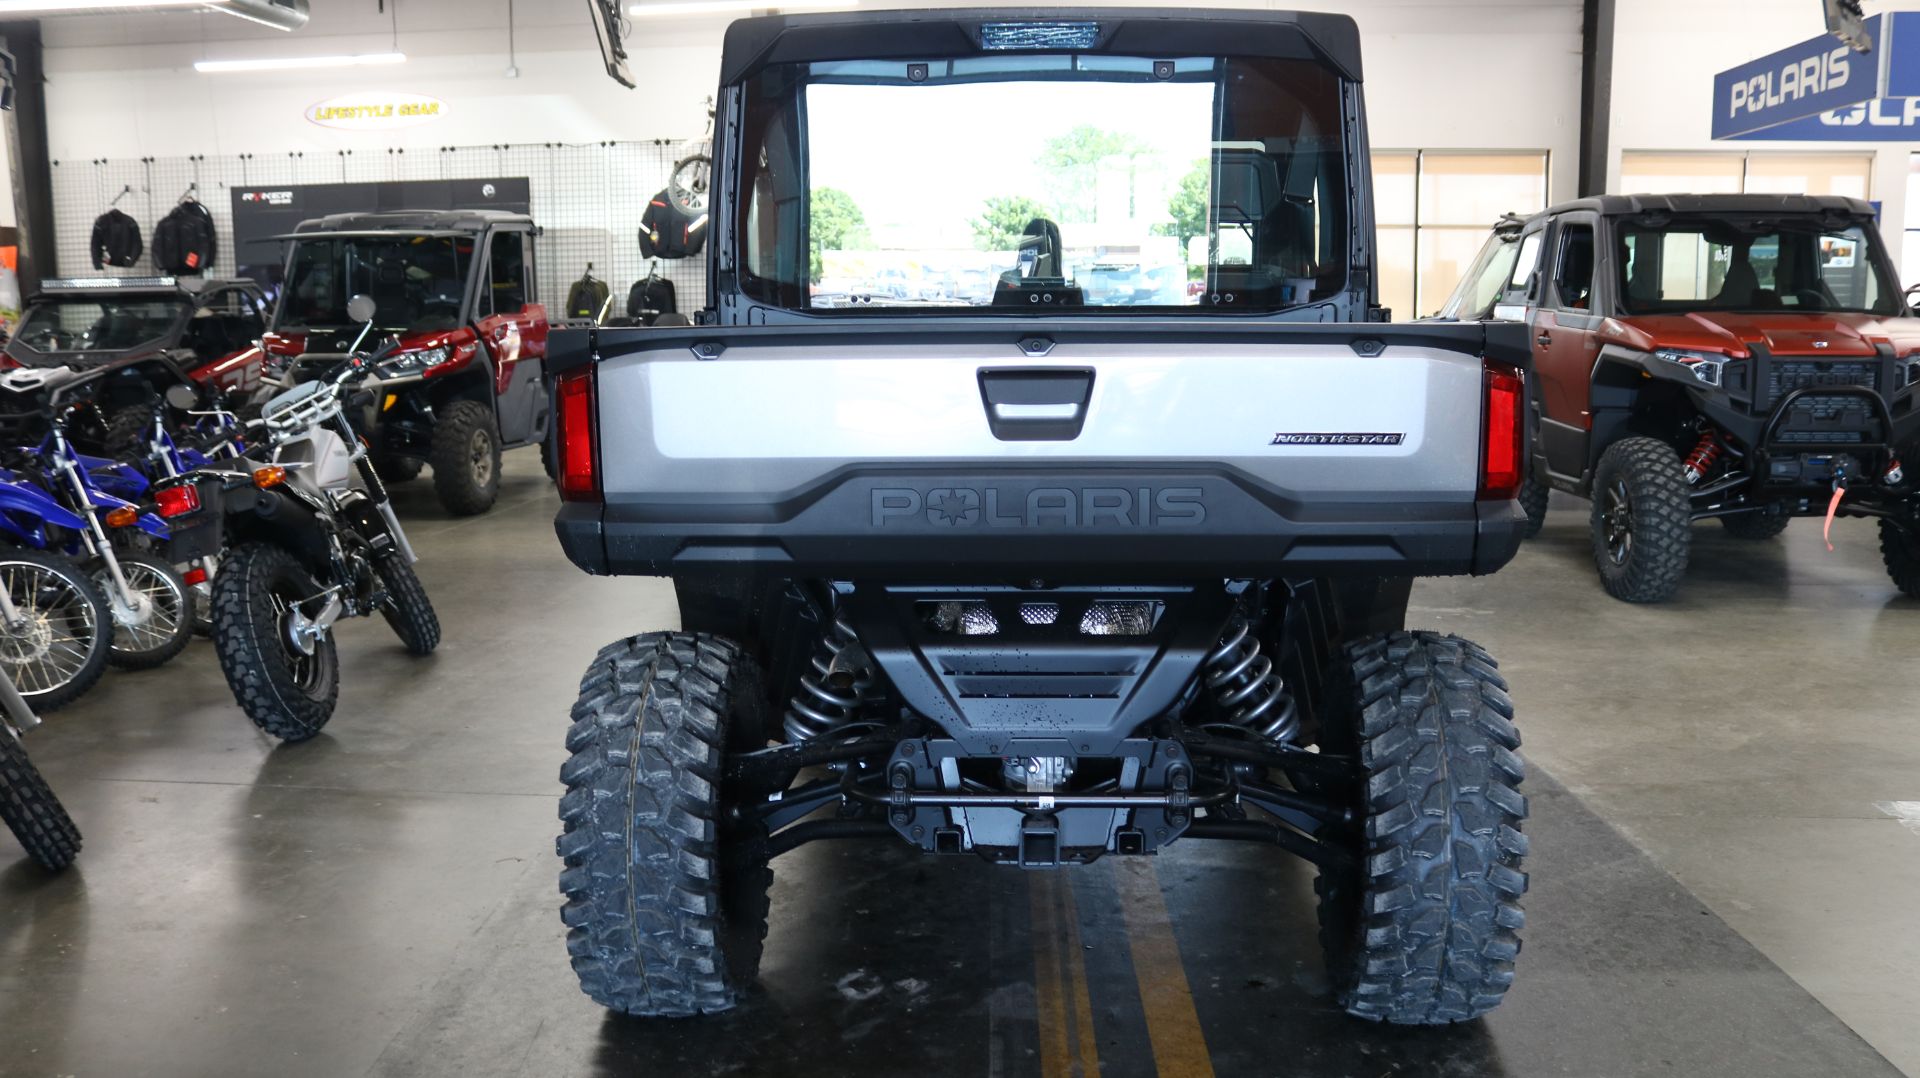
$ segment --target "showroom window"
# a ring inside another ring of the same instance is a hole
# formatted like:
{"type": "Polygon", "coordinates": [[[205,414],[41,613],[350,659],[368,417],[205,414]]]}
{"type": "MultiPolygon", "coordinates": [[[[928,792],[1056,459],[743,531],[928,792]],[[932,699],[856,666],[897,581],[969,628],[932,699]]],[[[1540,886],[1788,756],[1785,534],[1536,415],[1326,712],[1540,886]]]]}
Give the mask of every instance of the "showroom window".
{"type": "Polygon", "coordinates": [[[1901,265],[1903,277],[1903,287],[1912,287],[1920,282],[1920,154],[1910,155],[1910,168],[1907,189],[1906,212],[1907,216],[1901,265]]]}
{"type": "Polygon", "coordinates": [[[1481,251],[1493,224],[1506,212],[1529,216],[1547,206],[1549,154],[1542,152],[1377,151],[1372,157],[1377,219],[1380,302],[1403,321],[1437,312],[1481,251]]]}
{"type": "Polygon", "coordinates": [[[1623,154],[1620,194],[1680,193],[1799,193],[1867,198],[1873,158],[1870,154],[1831,153],[1711,152],[1685,153],[1663,152],[1628,152],[1623,154]]]}

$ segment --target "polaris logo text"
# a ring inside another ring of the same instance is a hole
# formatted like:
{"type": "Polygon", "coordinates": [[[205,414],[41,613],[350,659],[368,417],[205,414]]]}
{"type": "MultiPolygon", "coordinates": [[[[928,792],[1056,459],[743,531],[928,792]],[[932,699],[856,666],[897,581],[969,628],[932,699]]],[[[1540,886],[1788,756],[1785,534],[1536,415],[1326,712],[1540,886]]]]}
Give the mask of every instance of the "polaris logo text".
{"type": "Polygon", "coordinates": [[[1344,433],[1276,433],[1270,444],[1276,446],[1397,446],[1403,444],[1404,433],[1344,433]]]}
{"type": "Polygon", "coordinates": [[[1731,85],[1729,97],[1729,117],[1738,117],[1742,111],[1757,113],[1805,97],[1840,89],[1849,82],[1851,50],[1844,45],[1824,54],[1789,63],[1779,70],[1765,72],[1731,85]]]}
{"type": "Polygon", "coordinates": [[[931,489],[925,492],[909,488],[876,488],[871,491],[872,526],[921,523],[940,528],[1013,528],[1194,527],[1208,519],[1200,488],[1100,487],[1074,488],[1037,488],[1024,493],[960,487],[931,489]]]}

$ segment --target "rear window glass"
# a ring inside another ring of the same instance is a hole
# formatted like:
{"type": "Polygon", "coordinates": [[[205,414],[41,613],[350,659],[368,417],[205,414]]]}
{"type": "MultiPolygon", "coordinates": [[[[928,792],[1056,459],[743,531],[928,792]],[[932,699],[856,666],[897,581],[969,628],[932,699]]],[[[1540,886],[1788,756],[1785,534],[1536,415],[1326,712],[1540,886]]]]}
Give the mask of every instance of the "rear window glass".
{"type": "Polygon", "coordinates": [[[782,307],[819,311],[881,307],[1110,309],[1212,308],[1278,310],[1335,295],[1347,285],[1348,195],[1339,76],[1319,63],[1282,59],[1089,57],[1024,55],[938,61],[911,78],[906,63],[869,61],[773,66],[749,83],[744,189],[739,222],[747,294],[782,307]]]}

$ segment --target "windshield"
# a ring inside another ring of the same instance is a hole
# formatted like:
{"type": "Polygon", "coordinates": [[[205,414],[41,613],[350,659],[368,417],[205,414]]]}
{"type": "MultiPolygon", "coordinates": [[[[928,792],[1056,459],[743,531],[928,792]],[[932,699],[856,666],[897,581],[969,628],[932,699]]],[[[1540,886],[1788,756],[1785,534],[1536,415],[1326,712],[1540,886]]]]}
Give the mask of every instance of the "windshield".
{"type": "Polygon", "coordinates": [[[1899,294],[1885,277],[1877,233],[1862,224],[1836,224],[1832,220],[1717,216],[1676,218],[1658,222],[1622,221],[1618,229],[1621,307],[1629,314],[1651,314],[1702,311],[1786,311],[1897,314],[1900,308],[1899,294]]]}
{"type": "Polygon", "coordinates": [[[368,294],[376,303],[375,330],[407,334],[445,331],[459,327],[467,276],[473,260],[473,241],[470,237],[424,236],[388,237],[382,236],[302,240],[295,243],[275,321],[276,330],[340,327],[352,324],[345,308],[355,294],[368,294]]]}
{"type": "Polygon", "coordinates": [[[1163,308],[1215,307],[1268,312],[1327,298],[1347,287],[1349,169],[1342,137],[1342,82],[1334,70],[1306,60],[1021,55],[910,63],[863,61],[774,66],[749,83],[743,197],[738,222],[748,295],[791,309],[827,310],[876,307],[1163,308]]]}
{"type": "MultiPolygon", "coordinates": [[[[44,354],[94,352],[120,352],[163,341],[189,309],[185,299],[149,298],[87,297],[41,299],[30,305],[12,339],[11,351],[18,359],[24,350],[44,354]]],[[[73,355],[62,355],[61,363],[72,362],[73,355]]]]}

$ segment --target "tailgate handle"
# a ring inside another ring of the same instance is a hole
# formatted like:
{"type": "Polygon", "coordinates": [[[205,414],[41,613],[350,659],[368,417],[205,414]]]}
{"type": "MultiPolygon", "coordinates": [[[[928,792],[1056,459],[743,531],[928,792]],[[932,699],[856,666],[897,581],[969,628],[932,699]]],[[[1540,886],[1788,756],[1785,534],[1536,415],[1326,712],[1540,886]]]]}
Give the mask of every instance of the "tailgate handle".
{"type": "Polygon", "coordinates": [[[1085,423],[1095,372],[1090,368],[1047,367],[1043,368],[981,368],[978,373],[982,397],[990,428],[996,438],[1005,441],[1068,441],[1077,438],[1085,423]]]}

